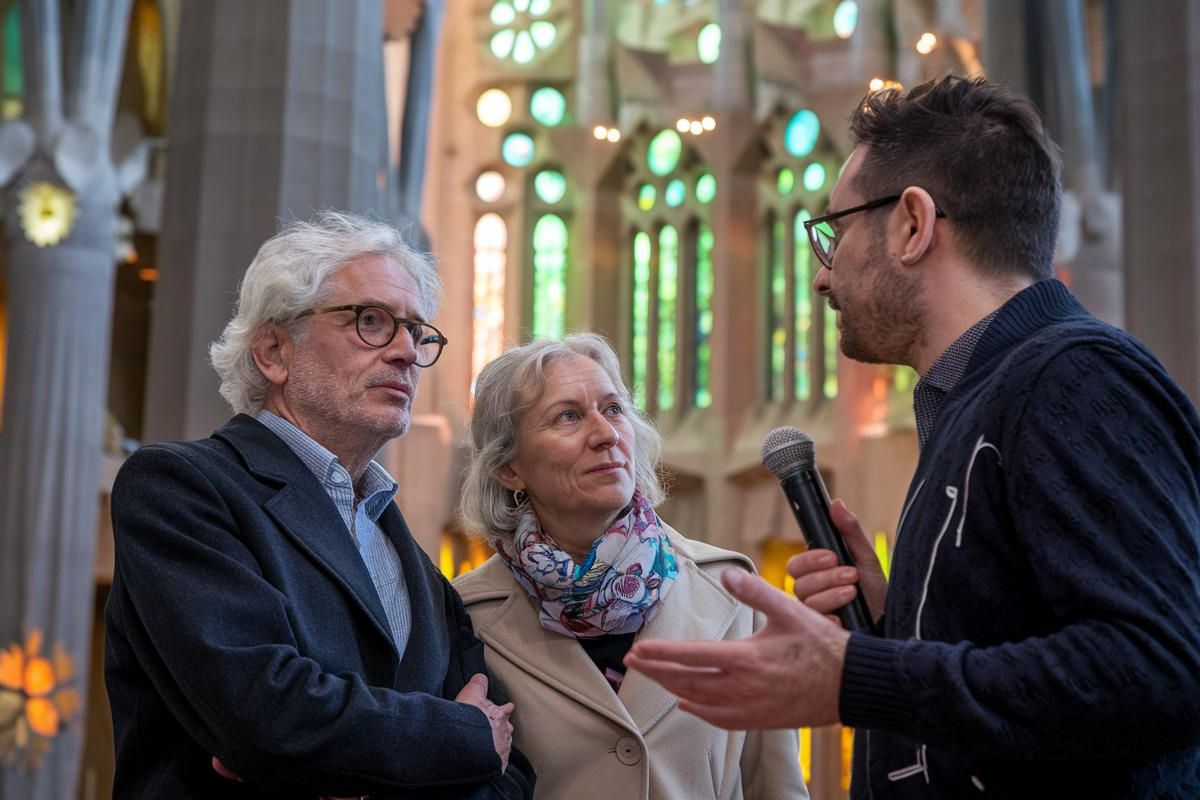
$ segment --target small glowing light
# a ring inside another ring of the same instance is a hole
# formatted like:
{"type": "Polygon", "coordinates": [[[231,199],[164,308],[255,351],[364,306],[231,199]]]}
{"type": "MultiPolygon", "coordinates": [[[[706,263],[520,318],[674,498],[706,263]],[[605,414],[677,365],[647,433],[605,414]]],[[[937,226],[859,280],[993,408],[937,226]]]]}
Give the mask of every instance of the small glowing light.
{"type": "Polygon", "coordinates": [[[923,55],[927,55],[933,51],[937,45],[937,37],[932,33],[926,32],[918,40],[915,47],[918,53],[923,55]]]}
{"type": "Polygon", "coordinates": [[[508,121],[512,112],[512,101],[508,94],[502,90],[495,88],[487,90],[480,95],[477,102],[477,117],[482,124],[489,127],[499,127],[508,121]]]}
{"type": "Polygon", "coordinates": [[[613,128],[608,130],[606,138],[608,142],[614,143],[620,140],[621,135],[619,129],[613,128]]]}
{"type": "Polygon", "coordinates": [[[594,126],[593,133],[595,139],[602,140],[606,139],[608,135],[608,128],[602,125],[594,126]]]}
{"type": "Polygon", "coordinates": [[[711,131],[715,129],[716,123],[715,118],[709,115],[702,117],[701,124],[704,130],[711,131]]]}
{"type": "Polygon", "coordinates": [[[690,133],[694,135],[698,135],[702,133],[704,129],[701,122],[697,121],[692,121],[689,127],[690,133]]]}
{"type": "Polygon", "coordinates": [[[685,118],[678,118],[676,125],[677,132],[684,133],[688,131],[690,126],[690,121],[685,118]]]}
{"type": "Polygon", "coordinates": [[[18,204],[18,219],[27,238],[39,247],[54,246],[60,243],[70,232],[78,211],[75,195],[67,188],[43,181],[38,181],[29,184],[20,190],[18,204]]]}
{"type": "Polygon", "coordinates": [[[892,90],[903,91],[903,86],[900,82],[889,79],[885,79],[876,77],[871,80],[869,84],[870,93],[874,93],[885,90],[892,90]]]}
{"type": "Polygon", "coordinates": [[[868,86],[869,86],[870,91],[875,92],[882,90],[884,83],[883,79],[877,77],[871,79],[868,86]]]}
{"type": "Polygon", "coordinates": [[[143,267],[138,270],[137,276],[139,280],[146,282],[153,282],[157,281],[159,277],[159,273],[157,269],[150,267],[143,267]]]}

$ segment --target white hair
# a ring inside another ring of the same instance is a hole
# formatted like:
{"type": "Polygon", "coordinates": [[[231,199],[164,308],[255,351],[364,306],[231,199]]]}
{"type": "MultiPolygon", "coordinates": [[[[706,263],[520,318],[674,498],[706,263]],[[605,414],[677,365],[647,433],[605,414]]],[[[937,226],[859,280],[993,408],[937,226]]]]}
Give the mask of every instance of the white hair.
{"type": "Polygon", "coordinates": [[[497,478],[499,470],[517,456],[517,432],[524,416],[540,399],[546,388],[546,370],[554,362],[579,356],[590,358],[601,367],[613,384],[635,433],[633,458],[635,486],[653,505],[659,505],[665,495],[658,471],[662,442],[654,423],[634,406],[630,393],[622,378],[618,359],[610,344],[596,334],[574,334],[560,341],[548,340],[537,341],[508,350],[487,365],[476,380],[473,410],[468,431],[469,463],[464,478],[460,508],[464,523],[475,533],[486,536],[511,536],[521,515],[512,492],[503,486],[497,478]]]}
{"type": "Polygon", "coordinates": [[[321,304],[325,294],[327,280],[344,265],[363,256],[387,257],[404,267],[417,284],[419,309],[425,320],[433,320],[441,295],[441,285],[433,259],[410,246],[396,228],[382,221],[335,210],[323,210],[308,221],[291,221],[261,246],[241,281],[235,315],[228,323],[219,339],[210,346],[210,361],[221,379],[220,393],[236,413],[255,413],[260,410],[269,384],[253,360],[252,346],[264,324],[289,322],[303,312],[321,304]]]}

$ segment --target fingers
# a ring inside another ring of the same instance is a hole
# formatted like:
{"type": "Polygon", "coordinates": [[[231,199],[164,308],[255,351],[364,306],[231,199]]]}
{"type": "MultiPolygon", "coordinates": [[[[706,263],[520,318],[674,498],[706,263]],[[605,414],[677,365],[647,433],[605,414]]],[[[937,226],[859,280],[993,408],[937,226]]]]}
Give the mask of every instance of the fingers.
{"type": "Polygon", "coordinates": [[[846,543],[856,564],[873,563],[876,558],[875,552],[858,519],[847,507],[840,498],[832,502],[830,506],[830,516],[846,543]]]}
{"type": "Polygon", "coordinates": [[[482,703],[487,702],[488,679],[486,675],[482,673],[476,673],[471,678],[455,698],[456,701],[478,706],[482,706],[482,703]]]}
{"type": "Polygon", "coordinates": [[[734,598],[757,610],[764,612],[769,620],[776,621],[795,613],[796,605],[795,600],[757,576],[750,574],[739,568],[728,568],[721,573],[722,583],[734,598]]]}
{"type": "Polygon", "coordinates": [[[211,763],[212,769],[224,778],[233,781],[241,783],[243,779],[233,771],[228,768],[218,757],[212,756],[211,763]]]}
{"type": "Polygon", "coordinates": [[[742,663],[749,654],[746,640],[717,642],[704,640],[683,641],[679,640],[644,640],[635,642],[625,659],[625,664],[639,669],[633,661],[650,662],[669,662],[679,665],[711,670],[730,670],[742,663]]]}

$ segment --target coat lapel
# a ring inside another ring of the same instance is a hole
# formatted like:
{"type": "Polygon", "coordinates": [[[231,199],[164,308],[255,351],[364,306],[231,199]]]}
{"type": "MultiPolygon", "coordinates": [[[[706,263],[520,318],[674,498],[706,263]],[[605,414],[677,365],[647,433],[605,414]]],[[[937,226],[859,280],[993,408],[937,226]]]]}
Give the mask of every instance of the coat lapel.
{"type": "Polygon", "coordinates": [[[261,478],[281,485],[278,491],[264,502],[264,507],[298,548],[324,569],[329,575],[366,614],[376,628],[395,649],[386,615],[366,567],[337,509],[316,478],[282,440],[255,419],[239,414],[214,434],[240,453],[250,472],[261,478]]]}
{"type": "Polygon", "coordinates": [[[451,645],[445,621],[448,617],[443,600],[444,596],[438,575],[427,562],[428,558],[413,538],[395,502],[389,504],[379,521],[382,529],[392,543],[400,560],[410,607],[411,628],[394,687],[399,691],[430,691],[430,680],[445,673],[451,645]]]}

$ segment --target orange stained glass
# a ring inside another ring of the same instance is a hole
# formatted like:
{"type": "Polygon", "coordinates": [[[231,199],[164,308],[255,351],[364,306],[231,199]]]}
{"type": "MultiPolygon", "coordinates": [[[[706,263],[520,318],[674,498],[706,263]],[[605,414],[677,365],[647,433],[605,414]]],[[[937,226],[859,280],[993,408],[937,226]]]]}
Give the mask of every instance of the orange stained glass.
{"type": "Polygon", "coordinates": [[[53,668],[48,659],[39,657],[29,659],[25,669],[24,682],[25,692],[32,697],[42,696],[50,693],[55,686],[55,677],[53,668]]]}
{"type": "Polygon", "coordinates": [[[841,730],[841,786],[844,791],[849,791],[851,779],[854,737],[854,729],[844,726],[841,730]]]}
{"type": "Polygon", "coordinates": [[[59,732],[60,718],[58,710],[50,699],[40,697],[28,699],[26,703],[25,716],[31,730],[38,735],[49,738],[54,736],[59,732]]]}

